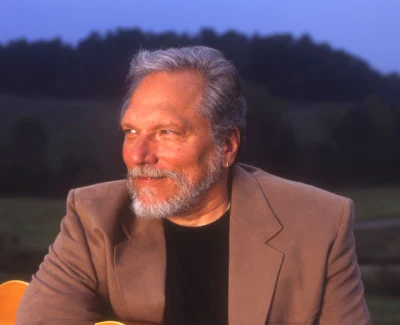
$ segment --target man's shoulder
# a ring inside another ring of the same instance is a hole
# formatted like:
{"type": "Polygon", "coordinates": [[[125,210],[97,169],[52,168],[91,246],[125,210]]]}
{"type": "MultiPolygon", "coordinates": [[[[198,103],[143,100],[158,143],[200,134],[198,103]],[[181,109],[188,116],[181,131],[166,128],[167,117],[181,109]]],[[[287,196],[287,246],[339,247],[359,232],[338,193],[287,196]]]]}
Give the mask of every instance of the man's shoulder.
{"type": "Polygon", "coordinates": [[[263,170],[253,166],[242,164],[239,166],[252,176],[256,181],[263,193],[264,193],[268,196],[278,197],[283,199],[287,202],[289,200],[293,200],[297,201],[302,200],[322,201],[325,203],[330,202],[334,203],[343,202],[346,198],[318,187],[300,182],[287,179],[271,174],[263,170]]]}
{"type": "Polygon", "coordinates": [[[345,210],[351,209],[352,203],[349,199],[317,187],[299,182],[288,180],[268,173],[258,168],[246,165],[239,165],[256,183],[270,209],[281,224],[287,228],[301,229],[312,225],[317,228],[336,229],[340,226],[343,212],[345,210]]]}
{"type": "Polygon", "coordinates": [[[126,182],[122,180],[100,183],[78,188],[71,190],[68,196],[68,200],[70,204],[72,203],[73,208],[84,226],[107,228],[112,227],[124,211],[129,210],[129,195],[126,186],[126,182]]]}
{"type": "Polygon", "coordinates": [[[106,197],[110,197],[123,195],[127,193],[126,182],[125,180],[115,180],[113,181],[103,182],[82,187],[76,188],[72,191],[74,191],[75,198],[82,199],[102,199],[106,197]]]}

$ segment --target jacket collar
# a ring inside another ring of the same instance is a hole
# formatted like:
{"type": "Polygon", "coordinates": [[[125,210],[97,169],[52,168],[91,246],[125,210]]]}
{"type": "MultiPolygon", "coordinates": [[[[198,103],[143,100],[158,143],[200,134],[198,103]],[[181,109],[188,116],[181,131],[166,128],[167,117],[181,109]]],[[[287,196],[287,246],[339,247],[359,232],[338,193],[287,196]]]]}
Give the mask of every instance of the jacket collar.
{"type": "Polygon", "coordinates": [[[236,219],[246,227],[248,231],[265,243],[277,234],[282,228],[282,227],[274,213],[268,200],[264,193],[263,193],[257,180],[253,173],[251,173],[247,170],[254,170],[261,174],[262,171],[244,164],[239,164],[234,167],[233,174],[233,180],[231,202],[231,216],[236,219]]]}

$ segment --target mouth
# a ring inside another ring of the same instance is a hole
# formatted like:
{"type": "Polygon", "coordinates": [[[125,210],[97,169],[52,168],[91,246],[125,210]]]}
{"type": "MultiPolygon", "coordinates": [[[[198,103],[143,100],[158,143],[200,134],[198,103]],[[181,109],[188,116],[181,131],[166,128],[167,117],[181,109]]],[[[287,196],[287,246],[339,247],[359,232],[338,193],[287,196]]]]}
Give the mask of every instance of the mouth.
{"type": "Polygon", "coordinates": [[[165,177],[147,177],[142,176],[138,177],[135,177],[134,180],[140,180],[138,181],[148,182],[160,180],[164,178],[165,177]]]}

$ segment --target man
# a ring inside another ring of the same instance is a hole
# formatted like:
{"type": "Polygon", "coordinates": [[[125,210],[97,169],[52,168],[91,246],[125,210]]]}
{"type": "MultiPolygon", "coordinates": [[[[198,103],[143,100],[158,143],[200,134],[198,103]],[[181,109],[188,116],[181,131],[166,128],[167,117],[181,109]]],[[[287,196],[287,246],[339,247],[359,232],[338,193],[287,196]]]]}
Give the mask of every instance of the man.
{"type": "Polygon", "coordinates": [[[61,226],[61,231],[28,288],[18,312],[17,324],[91,324],[106,318],[177,325],[182,324],[254,325],[269,324],[328,324],[355,325],[370,324],[369,316],[364,300],[351,225],[353,218],[351,201],[316,188],[278,178],[253,167],[236,163],[242,144],[245,127],[246,106],[236,68],[216,50],[200,46],[150,52],[141,50],[132,61],[129,74],[131,87],[122,110],[121,125],[124,132],[123,158],[128,170],[127,181],[109,182],[71,191],[68,197],[67,212],[61,226]]]}

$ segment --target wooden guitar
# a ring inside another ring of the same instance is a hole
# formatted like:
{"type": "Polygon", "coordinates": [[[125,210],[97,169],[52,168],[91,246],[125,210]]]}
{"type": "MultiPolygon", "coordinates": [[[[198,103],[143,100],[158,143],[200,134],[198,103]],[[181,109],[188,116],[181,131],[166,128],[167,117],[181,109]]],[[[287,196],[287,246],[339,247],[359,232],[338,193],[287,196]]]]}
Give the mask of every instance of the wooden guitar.
{"type": "MultiPolygon", "coordinates": [[[[0,325],[15,325],[17,308],[25,291],[28,286],[28,283],[21,281],[13,280],[0,284],[0,304],[1,308],[0,317],[0,325]]],[[[124,323],[116,321],[105,321],[103,322],[99,322],[93,325],[156,325],[156,324],[140,322],[124,322],[124,323]]]]}
{"type": "Polygon", "coordinates": [[[10,281],[0,284],[0,304],[1,308],[0,317],[0,325],[15,325],[16,312],[20,301],[28,285],[28,283],[22,281],[18,281],[14,280],[15,281],[10,281]]]}
{"type": "Polygon", "coordinates": [[[105,321],[101,322],[95,323],[95,325],[158,325],[153,323],[133,322],[124,322],[124,323],[116,321],[105,321]]]}

